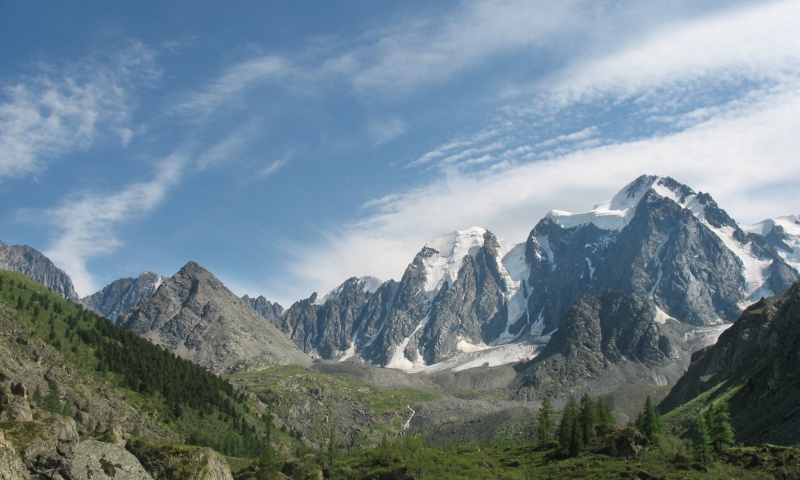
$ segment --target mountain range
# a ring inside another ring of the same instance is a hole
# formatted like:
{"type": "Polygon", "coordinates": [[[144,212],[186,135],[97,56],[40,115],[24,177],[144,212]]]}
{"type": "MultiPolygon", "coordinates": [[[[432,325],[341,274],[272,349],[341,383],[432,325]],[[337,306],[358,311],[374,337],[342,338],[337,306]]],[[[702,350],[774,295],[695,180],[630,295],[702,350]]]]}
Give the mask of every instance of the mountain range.
{"type": "MultiPolygon", "coordinates": [[[[315,294],[290,306],[280,316],[273,310],[266,317],[311,355],[338,361],[360,359],[373,364],[412,371],[431,370],[442,364],[459,365],[456,358],[474,359],[480,351],[488,364],[529,359],[559,328],[578,304],[588,298],[622,294],[641,307],[639,321],[663,330],[673,328],[675,337],[705,338],[708,343],[751,302],[785,290],[800,277],[800,223],[796,217],[785,217],[742,228],[709,196],[667,177],[642,176],[623,188],[615,197],[587,212],[577,214],[553,210],[538,222],[524,243],[508,244],[479,226],[438,237],[421,248],[400,279],[380,283],[372,278],[351,278],[326,295],[315,294]]],[[[666,358],[684,358],[676,372],[686,367],[689,353],[704,345],[700,343],[679,341],[661,349],[666,358]]],[[[663,333],[646,337],[656,342],[670,336],[663,333]]]]}
{"type": "MultiPolygon", "coordinates": [[[[364,363],[410,371],[432,371],[523,362],[517,386],[522,391],[552,381],[562,385],[564,378],[545,378],[554,357],[568,358],[577,370],[631,361],[651,383],[673,383],[687,366],[690,353],[713,341],[750,303],[785,290],[800,278],[800,219],[783,217],[741,227],[706,193],[698,193],[671,178],[642,175],[610,199],[581,214],[553,210],[537,223],[524,242],[511,245],[480,226],[443,235],[425,244],[398,280],[381,281],[372,277],[350,278],[326,295],[316,293],[285,308],[264,298],[236,297],[209,272],[192,261],[170,279],[147,271],[137,278],[120,279],[81,301],[84,306],[214,371],[248,368],[267,362],[307,361],[307,357],[364,363]],[[580,347],[595,354],[572,357],[564,354],[580,347]],[[288,353],[287,338],[306,355],[288,353]]],[[[29,275],[66,298],[77,299],[69,277],[31,247],[0,245],[0,266],[29,275]]]]}

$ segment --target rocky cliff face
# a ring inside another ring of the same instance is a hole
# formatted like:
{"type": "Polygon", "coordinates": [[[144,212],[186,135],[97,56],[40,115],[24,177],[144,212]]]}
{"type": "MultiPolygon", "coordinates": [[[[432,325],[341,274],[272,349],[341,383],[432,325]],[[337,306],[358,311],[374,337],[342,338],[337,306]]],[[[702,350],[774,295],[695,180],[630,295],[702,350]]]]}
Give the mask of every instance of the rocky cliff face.
{"type": "Polygon", "coordinates": [[[771,442],[788,445],[800,443],[800,412],[797,407],[800,403],[800,358],[797,347],[800,343],[800,282],[782,295],[763,299],[749,307],[730,329],[723,333],[716,344],[696,353],[687,372],[677,383],[659,408],[665,413],[694,399],[705,392],[713,391],[709,400],[721,397],[728,399],[732,425],[738,441],[749,443],[771,442]]]}
{"type": "Polygon", "coordinates": [[[587,296],[578,301],[568,312],[557,331],[535,359],[516,367],[519,373],[513,385],[520,395],[527,398],[544,397],[560,397],[591,385],[593,394],[611,391],[624,385],[673,383],[682,373],[691,350],[699,347],[686,343],[685,334],[691,327],[671,319],[659,318],[660,314],[652,300],[644,296],[612,292],[599,296],[587,296]]]}
{"type": "Polygon", "coordinates": [[[284,311],[283,307],[280,304],[271,302],[263,296],[259,296],[256,298],[252,298],[245,294],[242,298],[243,302],[250,304],[261,316],[274,323],[276,319],[280,318],[284,311]]]}
{"type": "Polygon", "coordinates": [[[154,295],[139,302],[137,306],[120,316],[117,323],[133,331],[157,344],[214,372],[230,372],[276,364],[310,364],[310,358],[301,352],[288,337],[270,324],[252,308],[231,292],[209,272],[194,262],[190,262],[175,275],[162,283],[154,295]]]}
{"type": "Polygon", "coordinates": [[[154,294],[163,281],[163,276],[150,272],[144,272],[137,279],[125,278],[114,281],[100,291],[82,299],[81,303],[88,308],[115,322],[120,315],[134,307],[139,301],[154,294]]]}
{"type": "Polygon", "coordinates": [[[69,277],[66,273],[55,266],[45,255],[29,246],[21,245],[8,246],[0,241],[0,269],[15,271],[23,274],[46,286],[61,296],[76,302],[79,298],[69,277]]]}
{"type": "Polygon", "coordinates": [[[346,359],[356,355],[377,365],[405,369],[439,362],[455,354],[466,345],[492,343],[507,334],[507,298],[516,291],[502,262],[505,251],[493,233],[479,227],[435,238],[417,254],[399,282],[391,281],[381,284],[370,278],[352,278],[324,297],[313,296],[290,307],[275,324],[294,339],[304,350],[326,358],[346,359]]]}

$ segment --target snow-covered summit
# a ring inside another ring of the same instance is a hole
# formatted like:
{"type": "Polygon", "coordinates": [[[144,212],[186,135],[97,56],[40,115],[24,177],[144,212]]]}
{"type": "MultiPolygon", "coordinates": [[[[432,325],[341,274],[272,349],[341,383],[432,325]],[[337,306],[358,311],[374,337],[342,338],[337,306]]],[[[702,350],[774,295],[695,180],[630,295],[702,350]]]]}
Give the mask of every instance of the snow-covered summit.
{"type": "Polygon", "coordinates": [[[351,293],[374,293],[380,287],[383,282],[378,278],[370,276],[359,277],[353,277],[347,280],[323,296],[317,296],[312,303],[321,305],[334,298],[339,298],[344,295],[351,293]]]}
{"type": "Polygon", "coordinates": [[[777,251],[779,255],[783,258],[785,262],[796,270],[800,272],[800,215],[792,215],[770,219],[751,225],[742,225],[741,228],[744,232],[757,234],[766,237],[776,237],[777,251]]]}
{"type": "Polygon", "coordinates": [[[424,293],[431,301],[442,287],[445,281],[452,285],[455,280],[464,258],[468,255],[474,257],[485,242],[486,229],[479,227],[473,227],[466,230],[453,232],[436,237],[425,245],[426,249],[434,250],[423,261],[426,280],[424,287],[424,293]]]}
{"type": "Polygon", "coordinates": [[[610,200],[595,206],[590,212],[574,213],[557,210],[552,210],[544,217],[565,228],[570,228],[591,223],[603,230],[622,230],[632,219],[637,206],[650,189],[662,197],[670,198],[683,205],[687,200],[687,196],[695,194],[689,188],[667,177],[648,175],[643,175],[627,185],[610,200]]]}

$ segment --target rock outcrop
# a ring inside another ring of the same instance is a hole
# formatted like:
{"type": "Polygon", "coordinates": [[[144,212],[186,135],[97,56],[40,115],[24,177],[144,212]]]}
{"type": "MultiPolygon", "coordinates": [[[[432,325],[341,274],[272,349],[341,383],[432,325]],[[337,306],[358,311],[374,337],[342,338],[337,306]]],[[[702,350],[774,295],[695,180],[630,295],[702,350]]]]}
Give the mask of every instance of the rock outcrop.
{"type": "Polygon", "coordinates": [[[125,278],[117,280],[106,286],[102,290],[82,299],[81,304],[114,322],[120,315],[134,307],[141,300],[154,294],[163,280],[163,276],[150,272],[145,272],[136,278],[125,278]]]}
{"type": "Polygon", "coordinates": [[[29,246],[23,245],[9,246],[0,241],[0,269],[14,271],[21,273],[35,280],[61,296],[76,302],[80,300],[69,276],[55,265],[52,261],[39,251],[29,246]]]}
{"type": "Polygon", "coordinates": [[[737,441],[748,443],[775,443],[787,445],[800,443],[800,360],[797,347],[800,343],[800,282],[784,294],[764,299],[750,306],[729,330],[723,333],[716,344],[698,352],[693,356],[689,369],[659,406],[662,412],[668,412],[707,392],[712,392],[708,401],[723,397],[728,399],[731,421],[737,441]]]}
{"type": "Polygon", "coordinates": [[[311,361],[287,336],[269,323],[252,308],[229,290],[209,272],[195,262],[189,262],[178,273],[163,282],[154,295],[140,301],[138,305],[119,317],[118,324],[181,356],[217,373],[238,371],[279,364],[309,365],[311,361]]]}

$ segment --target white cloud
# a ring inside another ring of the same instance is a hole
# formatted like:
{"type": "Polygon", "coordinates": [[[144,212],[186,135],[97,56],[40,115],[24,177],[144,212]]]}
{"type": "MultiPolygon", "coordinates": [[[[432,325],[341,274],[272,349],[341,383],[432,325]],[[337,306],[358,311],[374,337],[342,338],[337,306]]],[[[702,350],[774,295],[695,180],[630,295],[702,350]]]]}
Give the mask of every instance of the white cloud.
{"type": "Polygon", "coordinates": [[[641,174],[669,175],[697,190],[708,192],[739,221],[750,224],[768,215],[776,216],[800,212],[800,198],[785,198],[785,191],[800,191],[800,166],[795,153],[800,147],[796,134],[800,125],[796,113],[800,107],[800,90],[774,97],[736,118],[719,118],[674,135],[578,151],[560,158],[521,165],[487,176],[450,175],[413,191],[383,199],[378,212],[340,231],[327,233],[319,243],[304,250],[290,252],[298,258],[290,265],[295,284],[309,285],[309,289],[326,292],[351,275],[369,275],[399,279],[404,269],[425,242],[449,229],[462,229],[477,225],[486,227],[511,243],[522,242],[535,224],[550,209],[584,211],[606,199],[641,174]]]}
{"type": "Polygon", "coordinates": [[[43,66],[37,74],[26,77],[20,82],[3,85],[2,92],[4,99],[0,106],[0,177],[19,176],[38,172],[46,166],[46,161],[71,152],[89,149],[100,133],[105,132],[118,136],[123,145],[127,145],[134,132],[128,125],[133,83],[147,84],[159,76],[159,71],[154,62],[154,53],[140,44],[133,44],[116,54],[110,61],[100,62],[93,58],[57,69],[53,66],[43,66]]]}
{"type": "Polygon", "coordinates": [[[53,262],[69,273],[79,294],[86,295],[94,292],[99,289],[87,267],[87,262],[91,259],[111,253],[123,244],[114,231],[115,227],[152,210],[164,199],[169,188],[179,181],[186,162],[185,156],[177,154],[164,160],[152,181],[130,184],[117,193],[87,193],[65,200],[61,206],[43,212],[49,220],[60,232],[51,247],[44,252],[53,262]]]}
{"type": "Polygon", "coordinates": [[[264,178],[269,176],[275,173],[287,163],[288,158],[283,158],[271,162],[259,170],[256,175],[256,178],[264,178]]]}
{"type": "Polygon", "coordinates": [[[385,32],[376,35],[377,40],[363,49],[349,52],[345,57],[349,60],[343,63],[352,71],[354,88],[360,92],[400,93],[432,83],[446,80],[463,71],[490,60],[497,54],[533,46],[549,40],[556,33],[577,30],[576,22],[583,20],[578,8],[580,2],[564,1],[531,2],[522,0],[464,2],[454,11],[431,18],[416,17],[385,32]]]}
{"type": "MultiPolygon", "coordinates": [[[[441,176],[415,189],[393,193],[365,204],[366,215],[362,220],[322,235],[320,242],[292,252],[289,270],[296,283],[324,293],[350,275],[369,275],[399,279],[405,267],[426,241],[447,231],[482,225],[511,242],[523,242],[533,226],[550,208],[584,212],[642,174],[668,175],[700,191],[708,192],[738,221],[749,224],[765,217],[800,213],[800,198],[785,193],[800,191],[800,166],[796,152],[800,151],[800,61],[800,30],[796,29],[800,8],[795,2],[775,2],[689,21],[681,21],[633,39],[603,57],[567,69],[526,91],[531,102],[519,108],[524,99],[518,91],[506,113],[493,127],[457,139],[419,157],[409,167],[438,165],[441,176]],[[447,164],[463,164],[463,160],[486,163],[487,168],[477,171],[447,168],[447,164]]],[[[371,85],[380,86],[388,77],[377,76],[371,85]]]]}
{"type": "Polygon", "coordinates": [[[294,71],[294,66],[285,58],[274,55],[267,55],[250,59],[229,68],[220,76],[200,91],[186,95],[175,107],[176,111],[187,114],[199,120],[214,110],[229,103],[236,102],[239,97],[250,88],[258,84],[279,79],[294,71]]]}
{"type": "Polygon", "coordinates": [[[369,133],[375,145],[382,144],[395,139],[403,135],[408,130],[408,125],[401,119],[397,117],[393,117],[383,120],[370,122],[368,126],[369,133]]]}
{"type": "Polygon", "coordinates": [[[761,80],[797,70],[800,65],[800,29],[796,28],[800,13],[800,4],[793,1],[781,1],[740,8],[710,16],[666,24],[626,45],[616,53],[589,61],[584,59],[547,80],[554,86],[547,89],[547,96],[563,104],[589,101],[610,95],[618,97],[644,95],[654,86],[679,83],[697,87],[696,81],[707,81],[715,76],[717,81],[743,77],[761,80]]]}
{"type": "Polygon", "coordinates": [[[239,160],[250,144],[259,133],[258,124],[254,122],[242,127],[237,128],[221,141],[213,145],[200,155],[195,162],[198,169],[204,170],[226,164],[227,163],[239,160]]]}

